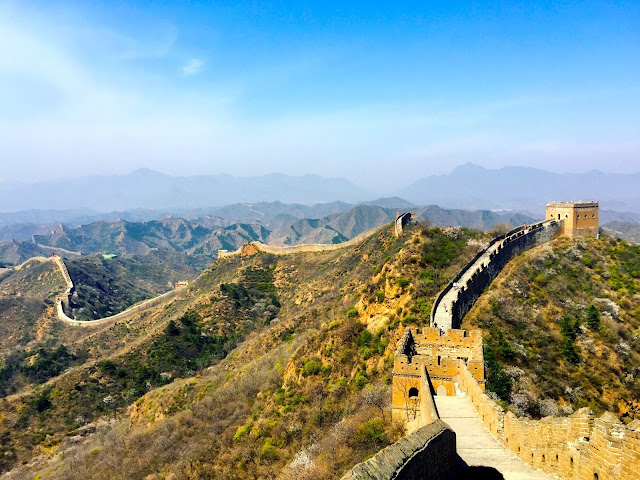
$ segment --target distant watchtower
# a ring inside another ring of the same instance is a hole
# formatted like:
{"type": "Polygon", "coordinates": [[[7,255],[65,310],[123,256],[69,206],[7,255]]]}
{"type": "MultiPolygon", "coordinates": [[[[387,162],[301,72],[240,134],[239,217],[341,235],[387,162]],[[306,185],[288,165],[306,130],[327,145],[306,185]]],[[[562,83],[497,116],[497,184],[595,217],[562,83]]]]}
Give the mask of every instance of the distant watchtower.
{"type": "Polygon", "coordinates": [[[561,234],[573,238],[584,236],[597,236],[599,229],[599,209],[598,202],[552,202],[547,204],[546,211],[546,219],[562,220],[562,230],[561,234]]]}

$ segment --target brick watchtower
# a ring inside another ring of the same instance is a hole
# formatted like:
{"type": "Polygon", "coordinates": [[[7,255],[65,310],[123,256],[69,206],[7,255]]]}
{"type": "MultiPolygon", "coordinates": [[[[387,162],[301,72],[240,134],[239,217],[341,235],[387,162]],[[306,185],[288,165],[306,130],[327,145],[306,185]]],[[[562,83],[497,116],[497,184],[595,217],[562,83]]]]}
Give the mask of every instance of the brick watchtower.
{"type": "Polygon", "coordinates": [[[598,202],[552,202],[547,204],[546,211],[546,219],[554,219],[562,222],[562,230],[561,234],[573,238],[590,235],[596,237],[599,232],[599,209],[598,202]]]}

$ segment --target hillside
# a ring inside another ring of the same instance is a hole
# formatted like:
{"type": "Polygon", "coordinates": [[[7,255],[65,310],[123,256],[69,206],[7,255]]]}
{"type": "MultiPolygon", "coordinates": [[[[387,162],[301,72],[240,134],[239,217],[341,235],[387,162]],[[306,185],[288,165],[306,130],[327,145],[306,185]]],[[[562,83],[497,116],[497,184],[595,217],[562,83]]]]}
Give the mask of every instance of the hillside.
{"type": "Polygon", "coordinates": [[[494,392],[517,414],[535,417],[567,413],[588,405],[598,414],[606,410],[616,412],[624,422],[640,418],[640,263],[640,248],[610,237],[599,239],[587,238],[574,241],[564,238],[535,248],[511,262],[465,318],[462,328],[482,328],[485,338],[485,360],[487,371],[487,389],[494,392]]]}
{"type": "MultiPolygon", "coordinates": [[[[170,217],[142,222],[119,220],[111,222],[101,221],[75,227],[60,224],[45,235],[34,234],[30,241],[0,241],[0,261],[8,265],[17,264],[32,256],[41,255],[47,256],[54,252],[67,257],[81,254],[108,253],[123,255],[144,255],[155,251],[185,253],[189,255],[204,255],[214,258],[220,249],[235,250],[246,242],[257,241],[273,245],[294,245],[308,243],[340,243],[395,219],[396,209],[367,204],[352,206],[338,202],[309,207],[271,202],[272,203],[234,205],[217,210],[215,215],[187,219],[170,217]],[[305,216],[314,214],[327,215],[318,218],[305,216]]],[[[414,208],[415,217],[439,226],[459,226],[487,230],[498,224],[517,225],[534,221],[531,217],[514,212],[500,213],[483,210],[472,211],[443,209],[436,206],[414,208]]],[[[379,199],[380,203],[395,205],[407,203],[399,199],[379,199]]]]}
{"type": "Polygon", "coordinates": [[[111,258],[98,255],[81,257],[65,262],[71,278],[75,286],[75,291],[66,310],[67,315],[79,320],[88,320],[106,317],[120,312],[136,303],[169,291],[177,281],[195,279],[211,262],[207,257],[194,255],[190,256],[176,252],[162,252],[154,251],[146,255],[123,258],[111,258]]]}
{"type": "Polygon", "coordinates": [[[50,262],[29,261],[22,269],[16,271],[8,270],[0,274],[0,350],[2,356],[6,357],[12,349],[24,347],[34,341],[44,340],[39,331],[40,321],[47,310],[51,309],[55,295],[64,291],[65,285],[55,265],[50,262]]]}
{"type": "Polygon", "coordinates": [[[613,221],[603,225],[601,229],[610,236],[614,236],[635,244],[640,244],[640,225],[636,223],[621,221],[613,221]]]}
{"type": "Polygon", "coordinates": [[[38,354],[36,341],[8,369],[5,358],[5,379],[20,390],[0,402],[3,469],[15,469],[6,478],[32,478],[39,474],[51,478],[235,478],[335,478],[350,467],[399,437],[402,428],[392,423],[387,408],[393,344],[407,324],[427,322],[432,298],[489,239],[483,234],[457,228],[412,227],[403,239],[394,239],[387,228],[357,246],[329,252],[276,257],[266,254],[218,260],[172,302],[128,321],[89,330],[64,328],[52,321],[39,329],[51,349],[38,354]]]}

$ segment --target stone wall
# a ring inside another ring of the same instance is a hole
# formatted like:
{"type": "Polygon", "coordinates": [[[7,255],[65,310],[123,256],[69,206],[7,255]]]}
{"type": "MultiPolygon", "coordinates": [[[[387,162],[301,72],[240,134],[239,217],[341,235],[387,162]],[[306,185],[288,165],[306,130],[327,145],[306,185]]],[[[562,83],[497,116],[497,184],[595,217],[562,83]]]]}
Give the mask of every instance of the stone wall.
{"type": "Polygon", "coordinates": [[[115,315],[94,320],[88,320],[84,321],[72,319],[65,314],[62,305],[61,299],[57,300],[56,310],[58,318],[68,324],[76,326],[87,327],[95,326],[114,321],[126,321],[139,314],[151,309],[176,296],[181,289],[175,289],[163,294],[135,305],[126,310],[115,315]]]}
{"type": "MultiPolygon", "coordinates": [[[[257,241],[248,244],[254,246],[257,250],[275,255],[286,255],[298,253],[314,253],[337,250],[343,248],[356,245],[362,242],[369,237],[377,232],[389,227],[389,223],[363,233],[345,242],[334,244],[304,244],[292,246],[277,246],[267,245],[257,241]]],[[[235,251],[218,250],[218,256],[219,259],[237,256],[242,254],[244,246],[235,251]]]]}
{"type": "Polygon", "coordinates": [[[382,450],[370,459],[355,466],[341,480],[447,480],[453,477],[457,465],[456,442],[455,434],[442,420],[438,420],[433,423],[423,427],[382,450]]]}
{"type": "Polygon", "coordinates": [[[396,216],[395,225],[395,236],[399,238],[402,237],[404,226],[410,222],[413,217],[414,213],[403,213],[397,212],[396,216]]]}
{"type": "MultiPolygon", "coordinates": [[[[561,224],[551,219],[525,228],[521,227],[509,233],[504,239],[500,240],[500,244],[487,263],[477,266],[471,277],[459,288],[457,300],[452,303],[451,307],[453,328],[459,328],[462,319],[470,309],[485,289],[511,259],[523,251],[534,246],[551,240],[559,235],[561,230],[561,224]]],[[[451,283],[457,282],[468,269],[464,269],[451,283]]],[[[438,307],[434,303],[433,312],[438,307]]],[[[468,268],[476,262],[471,262],[468,268]]],[[[498,240],[494,239],[493,245],[498,240]]],[[[480,253],[477,258],[481,257],[480,253]]]]}
{"type": "Polygon", "coordinates": [[[443,333],[439,329],[427,327],[413,330],[408,328],[398,342],[394,357],[392,389],[392,411],[395,419],[411,422],[415,420],[418,403],[421,405],[418,413],[424,417],[416,423],[421,424],[428,423],[436,419],[429,409],[433,394],[455,396],[455,381],[464,365],[471,371],[478,384],[484,385],[484,369],[481,331],[449,330],[443,333]],[[408,395],[411,389],[416,389],[413,396],[408,395]],[[429,403],[422,406],[423,400],[429,403]]]}
{"type": "Polygon", "coordinates": [[[505,414],[501,407],[485,394],[467,369],[464,369],[459,377],[460,388],[468,395],[485,425],[496,438],[523,460],[535,468],[561,477],[582,480],[636,480],[640,478],[640,420],[636,420],[625,426],[612,414],[608,412],[596,419],[590,409],[584,407],[568,417],[549,417],[538,420],[518,418],[511,412],[505,414]]]}

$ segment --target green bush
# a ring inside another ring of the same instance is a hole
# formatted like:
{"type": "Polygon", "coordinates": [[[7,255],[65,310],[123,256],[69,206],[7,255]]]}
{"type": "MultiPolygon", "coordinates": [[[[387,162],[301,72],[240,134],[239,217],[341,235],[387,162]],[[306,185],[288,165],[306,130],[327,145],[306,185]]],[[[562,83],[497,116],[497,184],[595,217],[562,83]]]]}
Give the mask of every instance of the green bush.
{"type": "Polygon", "coordinates": [[[368,379],[365,374],[364,372],[358,372],[355,377],[354,380],[355,385],[357,389],[361,389],[368,383],[368,379]]]}
{"type": "Polygon", "coordinates": [[[403,289],[404,289],[410,284],[409,280],[403,277],[400,277],[395,280],[396,285],[403,289]]]}
{"type": "Polygon", "coordinates": [[[590,305],[587,310],[587,319],[586,323],[589,328],[596,331],[600,329],[600,313],[594,305],[590,305]]]}
{"type": "Polygon", "coordinates": [[[233,441],[238,441],[240,440],[250,432],[252,428],[252,425],[244,425],[246,426],[241,426],[237,428],[236,432],[233,437],[233,441]]]}
{"type": "Polygon", "coordinates": [[[580,359],[577,348],[575,345],[575,340],[580,330],[580,320],[578,319],[572,320],[569,315],[564,314],[559,321],[559,324],[563,338],[563,343],[561,349],[563,354],[569,363],[577,364],[580,359]]]}
{"type": "Polygon", "coordinates": [[[491,391],[497,394],[499,398],[505,401],[509,400],[512,384],[510,377],[505,374],[497,358],[494,350],[488,342],[484,344],[484,354],[485,366],[487,375],[486,388],[491,391]]]}
{"type": "Polygon", "coordinates": [[[317,360],[313,359],[306,362],[303,367],[303,376],[308,376],[317,374],[321,371],[322,367],[322,363],[317,360]]]}
{"type": "Polygon", "coordinates": [[[347,318],[351,319],[356,317],[358,316],[358,312],[356,308],[355,307],[351,307],[347,312],[347,318]]]}
{"type": "Polygon", "coordinates": [[[416,323],[417,319],[415,315],[409,314],[410,315],[406,315],[402,320],[403,325],[407,325],[411,324],[416,323]]]}
{"type": "Polygon", "coordinates": [[[278,460],[280,457],[277,448],[271,443],[273,442],[272,438],[267,438],[261,449],[261,457],[263,460],[272,461],[278,460]]]}
{"type": "Polygon", "coordinates": [[[372,445],[370,444],[378,445],[386,443],[387,439],[385,433],[383,420],[380,418],[376,418],[366,421],[359,425],[355,435],[356,442],[363,444],[372,445]]]}

